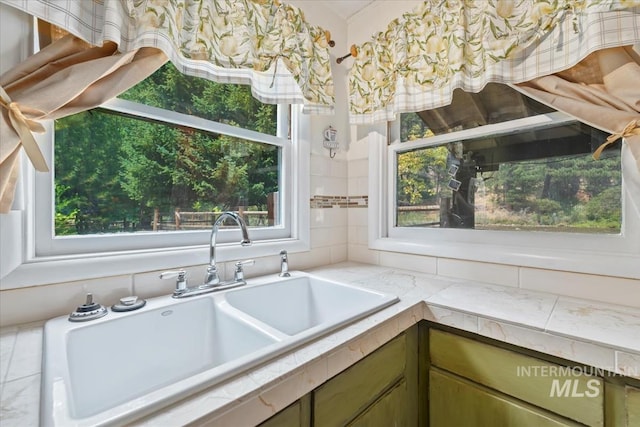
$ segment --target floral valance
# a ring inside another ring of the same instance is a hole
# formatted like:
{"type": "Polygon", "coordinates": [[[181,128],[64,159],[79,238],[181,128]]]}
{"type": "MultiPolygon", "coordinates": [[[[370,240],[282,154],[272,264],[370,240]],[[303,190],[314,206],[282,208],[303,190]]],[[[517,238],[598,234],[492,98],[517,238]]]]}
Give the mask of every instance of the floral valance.
{"type": "Polygon", "coordinates": [[[350,120],[352,124],[364,124],[395,119],[397,113],[427,110],[450,104],[454,88],[459,88],[471,92],[479,92],[488,82],[517,83],[553,73],[573,66],[590,53],[606,47],[629,45],[640,41],[640,0],[427,0],[414,10],[391,22],[386,31],[375,34],[371,41],[355,47],[356,56],[349,74],[349,98],[350,120]]]}
{"type": "Polygon", "coordinates": [[[301,10],[274,0],[87,0],[77,1],[55,0],[0,0],[50,23],[57,25],[93,45],[100,46],[107,41],[115,42],[122,53],[145,47],[154,47],[162,50],[181,71],[187,74],[208,78],[217,82],[251,84],[254,96],[265,103],[303,103],[306,112],[331,112],[334,102],[333,84],[330,65],[328,32],[321,28],[307,23],[301,10]]]}

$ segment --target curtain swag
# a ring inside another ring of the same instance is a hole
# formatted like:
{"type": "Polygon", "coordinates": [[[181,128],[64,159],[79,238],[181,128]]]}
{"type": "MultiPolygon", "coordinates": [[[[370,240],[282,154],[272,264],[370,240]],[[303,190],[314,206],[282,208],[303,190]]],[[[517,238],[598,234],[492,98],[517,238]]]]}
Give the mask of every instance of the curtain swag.
{"type": "Polygon", "coordinates": [[[59,118],[94,108],[125,91],[157,70],[167,61],[167,57],[156,48],[142,48],[124,53],[118,53],[116,43],[108,42],[99,47],[91,47],[73,35],[67,35],[48,46],[0,76],[0,213],[7,213],[11,207],[19,174],[20,154],[22,147],[37,171],[47,172],[49,168],[33,134],[44,132],[41,121],[59,118]]]}
{"type": "MultiPolygon", "coordinates": [[[[593,156],[594,159],[599,159],[602,152],[608,146],[615,143],[618,140],[622,138],[630,138],[634,136],[640,136],[640,119],[636,120],[633,120],[628,124],[625,127],[621,132],[614,133],[608,137],[604,143],[602,144],[594,151],[593,156]]],[[[640,161],[640,157],[638,160],[640,161]]]]}
{"type": "Polygon", "coordinates": [[[357,54],[349,73],[349,96],[350,120],[352,124],[365,124],[395,119],[397,113],[427,110],[450,104],[453,90],[459,88],[469,92],[479,92],[488,82],[517,83],[526,81],[571,67],[595,50],[615,46],[632,45],[637,42],[640,19],[640,0],[427,0],[414,10],[391,22],[385,31],[375,34],[370,41],[356,47],[357,54]]]}
{"type": "Polygon", "coordinates": [[[116,42],[121,53],[145,47],[161,49],[181,72],[225,83],[251,84],[254,97],[265,103],[285,103],[304,104],[304,112],[327,113],[333,112],[334,98],[334,87],[331,73],[329,49],[329,31],[307,23],[301,10],[276,0],[87,0],[77,1],[55,0],[0,0],[66,30],[93,45],[99,46],[108,41],[116,42]]]}
{"type": "Polygon", "coordinates": [[[595,51],[573,67],[550,75],[540,77],[513,86],[525,94],[558,110],[567,113],[588,124],[611,133],[605,142],[592,155],[597,159],[605,148],[620,139],[624,139],[621,152],[622,170],[626,190],[636,211],[640,216],[640,83],[640,42],[634,46],[614,47],[595,51]]]}

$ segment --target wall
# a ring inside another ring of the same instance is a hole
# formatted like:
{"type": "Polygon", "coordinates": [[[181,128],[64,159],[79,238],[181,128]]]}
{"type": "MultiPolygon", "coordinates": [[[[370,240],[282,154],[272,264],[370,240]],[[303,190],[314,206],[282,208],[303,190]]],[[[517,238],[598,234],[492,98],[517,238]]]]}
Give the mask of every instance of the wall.
{"type": "MultiPolygon", "coordinates": [[[[334,69],[335,75],[337,105],[335,115],[306,117],[302,126],[303,142],[311,144],[310,175],[310,251],[291,253],[289,257],[291,269],[304,269],[347,260],[347,138],[348,122],[346,112],[346,73],[340,69],[334,69]],[[334,159],[330,159],[328,150],[322,148],[322,132],[330,125],[337,129],[341,146],[334,159]]],[[[86,292],[92,292],[95,300],[106,305],[114,304],[120,297],[132,294],[145,298],[170,294],[174,286],[173,280],[161,281],[158,276],[160,271],[147,271],[141,270],[134,273],[86,280],[0,290],[0,325],[4,326],[48,319],[67,314],[84,301],[86,292]]],[[[0,25],[3,29],[0,47],[1,66],[3,72],[27,57],[31,50],[32,40],[30,17],[4,4],[0,4],[0,25]]],[[[0,257],[0,278],[21,263],[26,243],[22,226],[25,216],[22,210],[22,187],[28,179],[21,181],[13,213],[0,216],[0,257]]],[[[307,17],[313,17],[313,23],[329,29],[337,46],[346,46],[346,22],[327,9],[314,2],[300,2],[307,17]]],[[[256,258],[256,264],[246,269],[247,277],[279,271],[279,257],[276,252],[273,256],[256,258]]],[[[189,276],[195,278],[204,277],[205,265],[185,266],[189,276]]],[[[226,276],[232,275],[233,262],[221,263],[220,267],[226,276]]],[[[202,248],[203,254],[208,252],[208,248],[202,248]]],[[[342,49],[332,52],[342,54],[342,49]]]]}
{"type": "MultiPolygon", "coordinates": [[[[611,266],[611,275],[596,275],[502,264],[495,264],[450,258],[443,258],[402,253],[371,250],[368,246],[369,227],[376,225],[368,223],[368,209],[349,209],[349,225],[348,256],[349,260],[419,271],[432,274],[491,283],[507,286],[540,291],[631,306],[640,307],[640,281],[627,278],[615,277],[615,265],[611,266]]],[[[386,126],[356,126],[351,132],[352,140],[349,152],[348,195],[367,194],[369,173],[370,133],[376,138],[386,140],[386,126]]],[[[392,1],[379,1],[351,18],[348,23],[348,44],[365,42],[377,31],[384,29],[390,20],[404,11],[410,11],[418,2],[392,1]]],[[[635,229],[628,231],[640,240],[640,230],[635,229]]]]}
{"type": "MultiPolygon", "coordinates": [[[[640,286],[636,280],[521,267],[512,265],[491,264],[447,258],[439,258],[370,250],[368,246],[368,218],[367,197],[369,193],[368,177],[369,133],[384,136],[387,126],[349,127],[346,109],[348,60],[339,65],[332,60],[336,88],[337,112],[332,116],[315,116],[308,119],[306,135],[311,146],[310,191],[311,199],[310,223],[311,231],[311,250],[290,255],[291,269],[302,269],[349,260],[408,269],[446,276],[474,280],[628,305],[640,306],[640,286]],[[341,146],[334,159],[330,159],[327,150],[322,147],[322,132],[329,124],[337,129],[341,146]]],[[[97,300],[109,305],[124,295],[135,294],[143,298],[169,294],[173,288],[172,281],[159,281],[157,271],[140,271],[132,274],[0,291],[0,322],[2,326],[42,320],[67,314],[83,301],[86,292],[92,292],[97,300]]],[[[310,21],[330,30],[336,45],[332,52],[333,59],[344,55],[351,44],[366,41],[375,31],[384,29],[391,19],[412,8],[417,2],[396,1],[388,2],[380,1],[345,22],[328,9],[309,1],[291,2],[301,7],[310,21]]],[[[0,3],[0,26],[4,29],[0,44],[0,64],[2,72],[27,55],[31,37],[27,30],[29,18],[0,3]]],[[[22,212],[16,211],[10,215],[0,216],[0,254],[4,268],[18,261],[24,242],[21,228],[22,212]]],[[[278,271],[278,256],[259,258],[247,276],[278,271]]],[[[186,266],[189,274],[196,278],[204,274],[204,265],[186,266]]],[[[231,272],[232,263],[224,263],[221,268],[231,272]]],[[[18,195],[17,208],[23,203],[18,195]]]]}

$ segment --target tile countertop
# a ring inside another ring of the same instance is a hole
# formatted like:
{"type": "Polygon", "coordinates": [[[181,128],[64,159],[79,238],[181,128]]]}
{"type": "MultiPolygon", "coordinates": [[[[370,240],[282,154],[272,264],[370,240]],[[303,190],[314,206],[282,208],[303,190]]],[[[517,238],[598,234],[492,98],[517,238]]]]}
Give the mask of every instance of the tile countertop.
{"type": "MultiPolygon", "coordinates": [[[[613,305],[502,286],[477,283],[385,267],[353,263],[340,263],[309,271],[323,277],[397,295],[401,298],[398,303],[274,359],[247,372],[185,399],[133,423],[142,426],[172,425],[254,425],[266,419],[373,351],[418,321],[424,319],[620,374],[640,378],[640,309],[613,305]]],[[[38,426],[42,332],[42,323],[0,328],[1,410],[0,424],[4,426],[38,426]]]]}

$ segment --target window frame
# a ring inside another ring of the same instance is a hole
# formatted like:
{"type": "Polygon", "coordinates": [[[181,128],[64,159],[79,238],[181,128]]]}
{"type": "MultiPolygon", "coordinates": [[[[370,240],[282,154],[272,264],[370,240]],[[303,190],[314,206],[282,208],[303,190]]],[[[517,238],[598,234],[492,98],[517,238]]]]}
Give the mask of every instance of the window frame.
{"type": "MultiPolygon", "coordinates": [[[[209,240],[210,230],[176,231],[163,233],[151,232],[117,233],[102,235],[89,235],[55,236],[54,223],[54,203],[43,203],[44,200],[53,200],[54,195],[51,176],[38,175],[36,179],[35,256],[70,255],[85,252],[93,247],[99,247],[101,251],[112,251],[150,249],[169,246],[176,247],[205,243],[209,240]]],[[[281,167],[279,183],[281,213],[281,224],[266,228],[250,228],[252,238],[256,241],[291,237],[291,211],[290,207],[291,191],[291,141],[286,138],[287,133],[285,128],[283,136],[273,136],[192,116],[121,99],[115,98],[101,105],[101,109],[123,114],[132,118],[187,127],[195,130],[230,136],[275,146],[281,149],[281,167]]],[[[235,234],[232,230],[220,230],[217,240],[222,243],[232,242],[235,234]]],[[[278,106],[278,123],[288,123],[288,106],[278,106]]],[[[52,150],[55,143],[52,136],[46,149],[52,150]]],[[[55,168],[55,157],[50,164],[55,168]]],[[[278,128],[279,134],[284,129],[278,128]]]]}
{"type": "Polygon", "coordinates": [[[623,215],[620,234],[597,235],[559,232],[507,231],[402,227],[395,227],[396,201],[396,154],[414,149],[437,145],[462,139],[479,137],[498,132],[509,132],[509,128],[515,129],[519,126],[548,126],[577,120],[566,114],[558,112],[439,135],[424,139],[400,143],[399,139],[400,119],[388,124],[387,129],[372,129],[368,136],[369,144],[369,231],[368,240],[370,249],[511,265],[525,267],[552,269],[582,273],[635,278],[640,278],[637,265],[640,252],[640,240],[637,236],[640,229],[640,218],[634,210],[623,180],[622,187],[623,215]]]}
{"type": "MultiPolygon", "coordinates": [[[[143,238],[142,234],[91,236],[74,236],[78,243],[59,248],[46,242],[53,239],[54,208],[53,173],[37,173],[31,165],[24,161],[22,176],[25,182],[25,202],[21,220],[23,236],[21,262],[3,276],[1,290],[129,274],[208,264],[209,258],[209,246],[210,230],[176,232],[153,235],[157,243],[140,245],[135,240],[143,238]],[[129,247],[118,247],[117,240],[134,241],[129,247]],[[43,205],[50,206],[48,215],[40,211],[43,205]]],[[[285,138],[263,134],[197,118],[193,118],[195,123],[209,122],[207,130],[253,140],[262,140],[282,147],[281,194],[282,206],[286,208],[282,214],[284,225],[273,230],[251,228],[249,233],[254,245],[246,247],[239,246],[239,233],[236,229],[219,230],[216,254],[217,262],[277,255],[282,248],[292,253],[308,251],[310,247],[309,198],[309,182],[310,150],[307,137],[310,127],[310,117],[302,112],[302,106],[292,105],[279,107],[278,135],[285,135],[285,138]]],[[[45,133],[35,136],[48,164],[53,166],[54,121],[44,121],[45,133]]],[[[125,111],[131,101],[115,99],[103,104],[104,108],[125,111]]],[[[143,105],[143,110],[155,113],[160,109],[143,105]]],[[[186,116],[171,111],[171,115],[186,116]]]]}

